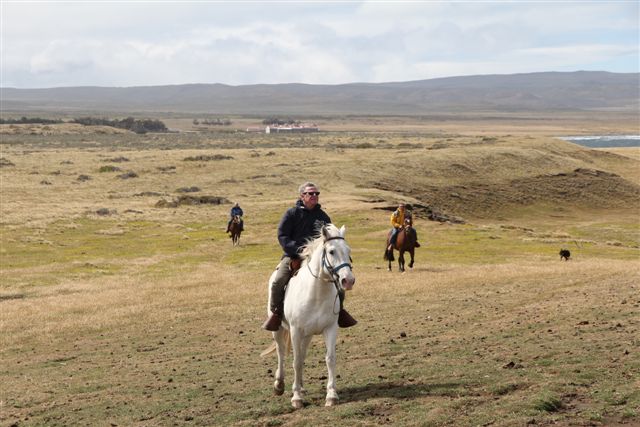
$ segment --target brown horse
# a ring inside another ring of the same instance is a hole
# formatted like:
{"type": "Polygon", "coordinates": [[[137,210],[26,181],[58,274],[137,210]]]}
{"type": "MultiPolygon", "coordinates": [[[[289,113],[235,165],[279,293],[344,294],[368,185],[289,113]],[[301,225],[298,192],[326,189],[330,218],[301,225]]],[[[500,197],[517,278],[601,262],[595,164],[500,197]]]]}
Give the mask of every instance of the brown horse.
{"type": "Polygon", "coordinates": [[[242,220],[239,215],[234,215],[230,225],[230,235],[232,242],[234,246],[239,245],[240,236],[242,232],[242,223],[241,225],[242,220]]]}
{"type": "Polygon", "coordinates": [[[398,232],[395,244],[391,250],[387,250],[390,243],[391,232],[389,232],[385,248],[384,260],[388,262],[388,270],[392,272],[391,263],[394,259],[393,250],[395,249],[399,251],[398,261],[399,265],[399,271],[404,272],[405,270],[405,264],[404,253],[409,252],[411,259],[409,264],[409,268],[413,268],[414,262],[414,251],[416,247],[417,238],[416,237],[416,233],[412,226],[412,222],[411,218],[406,218],[404,222],[404,227],[398,231],[398,232]]]}

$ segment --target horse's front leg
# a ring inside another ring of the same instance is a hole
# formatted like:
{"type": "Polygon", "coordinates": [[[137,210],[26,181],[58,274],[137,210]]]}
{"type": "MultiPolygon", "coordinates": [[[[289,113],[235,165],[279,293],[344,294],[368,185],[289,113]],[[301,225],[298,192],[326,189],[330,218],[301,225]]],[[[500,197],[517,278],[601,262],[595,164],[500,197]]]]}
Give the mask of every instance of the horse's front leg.
{"type": "Polygon", "coordinates": [[[405,267],[404,251],[400,251],[399,254],[398,260],[399,264],[399,270],[402,272],[406,271],[404,265],[405,267]]]}
{"type": "Polygon", "coordinates": [[[328,373],[326,401],[325,406],[332,406],[337,404],[339,399],[336,389],[335,384],[336,351],[337,329],[337,324],[332,327],[324,331],[324,336],[326,347],[326,362],[328,373]]]}
{"type": "Polygon", "coordinates": [[[303,408],[303,380],[304,362],[306,355],[307,349],[312,337],[310,336],[301,336],[301,334],[296,328],[292,328],[291,335],[293,350],[293,359],[294,377],[292,387],[293,395],[291,401],[294,408],[299,409],[303,408]]]}
{"type": "Polygon", "coordinates": [[[278,366],[275,374],[274,389],[274,393],[277,395],[283,395],[285,387],[284,378],[284,365],[286,353],[286,346],[287,344],[285,334],[285,330],[281,327],[277,332],[273,332],[273,336],[276,343],[276,347],[278,360],[278,366]]]}
{"type": "Polygon", "coordinates": [[[409,251],[410,255],[410,259],[409,268],[413,268],[414,262],[414,250],[413,248],[409,251]]]}

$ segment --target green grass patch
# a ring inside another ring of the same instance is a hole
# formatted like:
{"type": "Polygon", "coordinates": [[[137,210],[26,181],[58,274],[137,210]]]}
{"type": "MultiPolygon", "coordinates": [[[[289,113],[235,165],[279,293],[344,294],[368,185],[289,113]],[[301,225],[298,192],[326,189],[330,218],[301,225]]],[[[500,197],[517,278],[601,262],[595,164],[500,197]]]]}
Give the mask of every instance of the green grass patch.
{"type": "Polygon", "coordinates": [[[99,168],[98,172],[102,173],[109,172],[115,172],[120,171],[122,170],[118,167],[111,165],[106,165],[99,168]]]}
{"type": "Polygon", "coordinates": [[[69,278],[86,279],[115,274],[122,272],[132,260],[157,256],[167,256],[156,263],[149,264],[148,269],[152,274],[154,269],[166,272],[178,261],[181,265],[192,265],[212,259],[205,251],[195,249],[205,244],[212,245],[214,237],[223,238],[223,231],[211,230],[207,224],[189,224],[184,226],[148,221],[118,221],[107,219],[82,218],[72,221],[59,222],[51,224],[45,229],[6,229],[2,230],[2,270],[14,270],[20,274],[5,274],[4,286],[47,286],[69,278]]]}
{"type": "Polygon", "coordinates": [[[564,406],[561,400],[556,396],[552,394],[547,393],[539,397],[534,404],[534,409],[545,412],[557,412],[561,410],[564,406]]]}
{"type": "Polygon", "coordinates": [[[28,230],[2,230],[3,245],[3,268],[23,268],[93,259],[132,259],[160,254],[171,254],[186,251],[206,238],[206,233],[198,230],[190,231],[182,227],[169,226],[165,224],[152,222],[125,222],[106,220],[84,219],[76,220],[72,223],[56,223],[33,234],[28,230]]]}

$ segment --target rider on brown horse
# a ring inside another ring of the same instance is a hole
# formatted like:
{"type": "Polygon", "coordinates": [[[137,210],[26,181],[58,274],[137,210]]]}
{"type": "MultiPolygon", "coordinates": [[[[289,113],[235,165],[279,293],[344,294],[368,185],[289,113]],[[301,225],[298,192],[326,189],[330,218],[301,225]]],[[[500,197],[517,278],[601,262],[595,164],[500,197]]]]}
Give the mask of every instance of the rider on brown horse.
{"type": "Polygon", "coordinates": [[[233,220],[236,215],[240,218],[240,231],[243,231],[244,227],[243,226],[243,219],[242,221],[243,212],[238,202],[236,202],[232,208],[230,212],[230,218],[228,222],[226,232],[230,234],[230,227],[233,220]]]}
{"type": "MultiPolygon", "coordinates": [[[[391,251],[396,242],[398,232],[404,227],[405,218],[411,218],[411,214],[405,210],[405,203],[399,203],[398,208],[392,213],[391,218],[391,223],[392,227],[390,241],[387,251],[391,251]]],[[[416,240],[415,247],[420,247],[420,245],[417,241],[417,233],[414,228],[416,240]]]]}

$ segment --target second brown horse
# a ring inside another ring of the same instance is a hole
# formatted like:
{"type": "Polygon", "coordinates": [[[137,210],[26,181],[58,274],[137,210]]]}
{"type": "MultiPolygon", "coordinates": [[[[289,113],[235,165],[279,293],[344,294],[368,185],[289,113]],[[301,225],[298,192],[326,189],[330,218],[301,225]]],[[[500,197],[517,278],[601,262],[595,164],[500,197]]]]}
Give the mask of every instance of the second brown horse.
{"type": "Polygon", "coordinates": [[[411,218],[405,218],[404,225],[398,232],[395,244],[390,251],[387,249],[390,243],[391,232],[390,231],[387,237],[387,241],[385,247],[384,260],[388,262],[388,270],[392,272],[391,263],[394,259],[394,249],[399,251],[398,259],[399,267],[399,271],[404,272],[405,270],[405,264],[404,253],[409,251],[410,259],[409,268],[413,268],[414,262],[414,255],[417,239],[417,234],[413,228],[411,218]]]}
{"type": "Polygon", "coordinates": [[[239,215],[234,215],[234,216],[230,225],[230,236],[232,240],[232,242],[234,246],[239,245],[240,236],[242,232],[242,228],[241,219],[239,215]]]}

